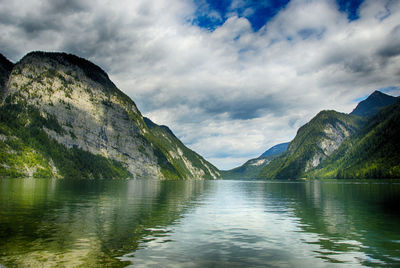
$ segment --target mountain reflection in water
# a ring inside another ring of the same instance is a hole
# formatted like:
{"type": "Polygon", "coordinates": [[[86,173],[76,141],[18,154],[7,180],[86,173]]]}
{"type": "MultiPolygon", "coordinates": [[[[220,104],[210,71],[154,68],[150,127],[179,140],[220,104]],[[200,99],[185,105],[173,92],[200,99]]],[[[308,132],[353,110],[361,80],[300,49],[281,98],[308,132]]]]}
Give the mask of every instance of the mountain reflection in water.
{"type": "Polygon", "coordinates": [[[400,184],[395,182],[371,181],[323,181],[301,182],[227,181],[170,181],[142,180],[122,181],[10,180],[2,179],[0,183],[0,263],[6,266],[107,266],[116,267],[135,266],[192,267],[225,266],[239,267],[248,266],[296,267],[303,266],[359,266],[400,265],[400,211],[399,206],[400,184]]]}

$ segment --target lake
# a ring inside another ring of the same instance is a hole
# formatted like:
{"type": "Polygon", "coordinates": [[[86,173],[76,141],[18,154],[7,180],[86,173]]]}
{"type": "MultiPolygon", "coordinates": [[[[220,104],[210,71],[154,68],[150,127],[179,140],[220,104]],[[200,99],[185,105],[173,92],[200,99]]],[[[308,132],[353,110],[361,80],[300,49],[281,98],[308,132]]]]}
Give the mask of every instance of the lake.
{"type": "Polygon", "coordinates": [[[107,181],[20,179],[0,179],[0,263],[6,267],[127,267],[309,267],[400,266],[400,183],[393,181],[323,181],[295,182],[243,181],[161,181],[153,180],[107,181]]]}

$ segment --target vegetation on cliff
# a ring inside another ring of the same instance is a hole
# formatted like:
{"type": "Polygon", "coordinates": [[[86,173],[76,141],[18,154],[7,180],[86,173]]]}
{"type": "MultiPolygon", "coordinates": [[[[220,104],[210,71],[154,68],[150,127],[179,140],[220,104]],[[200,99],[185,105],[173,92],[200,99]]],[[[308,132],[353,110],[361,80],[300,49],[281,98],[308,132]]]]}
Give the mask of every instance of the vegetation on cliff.
{"type": "Polygon", "coordinates": [[[172,179],[217,179],[220,175],[217,169],[200,156],[183,145],[171,132],[147,120],[147,124],[133,101],[116,87],[104,70],[89,61],[70,54],[63,53],[31,52],[14,65],[4,60],[0,61],[0,72],[4,82],[0,112],[0,149],[2,154],[0,160],[0,177],[48,177],[71,178],[149,178],[172,179]]]}

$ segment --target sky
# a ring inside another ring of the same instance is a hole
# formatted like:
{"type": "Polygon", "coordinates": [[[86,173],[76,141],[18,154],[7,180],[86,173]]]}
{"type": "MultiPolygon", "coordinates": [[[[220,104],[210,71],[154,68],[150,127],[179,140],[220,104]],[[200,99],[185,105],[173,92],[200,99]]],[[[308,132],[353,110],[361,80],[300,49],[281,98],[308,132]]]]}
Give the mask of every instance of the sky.
{"type": "Polygon", "coordinates": [[[230,169],[260,155],[271,146],[293,139],[299,127],[307,122],[321,110],[332,109],[342,112],[351,112],[358,102],[377,89],[395,96],[400,95],[400,1],[394,0],[209,0],[86,0],[0,0],[0,53],[15,62],[32,50],[61,51],[87,58],[105,70],[117,87],[133,99],[142,113],[157,123],[169,126],[184,143],[221,169],[230,169]]]}

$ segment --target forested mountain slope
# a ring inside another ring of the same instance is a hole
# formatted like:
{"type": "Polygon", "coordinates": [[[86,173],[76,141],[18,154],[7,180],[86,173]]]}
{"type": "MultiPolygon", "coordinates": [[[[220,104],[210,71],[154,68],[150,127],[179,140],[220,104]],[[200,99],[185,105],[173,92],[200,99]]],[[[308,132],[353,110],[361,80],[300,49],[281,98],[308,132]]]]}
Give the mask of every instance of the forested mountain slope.
{"type": "Polygon", "coordinates": [[[33,52],[28,54],[13,66],[10,73],[2,72],[2,76],[7,78],[0,109],[0,177],[49,177],[72,178],[149,178],[172,179],[207,178],[217,178],[219,174],[216,168],[192,151],[188,149],[175,137],[168,146],[168,151],[165,150],[165,142],[160,135],[157,127],[147,125],[133,101],[116,87],[101,68],[86,60],[70,54],[60,53],[33,52]]]}

